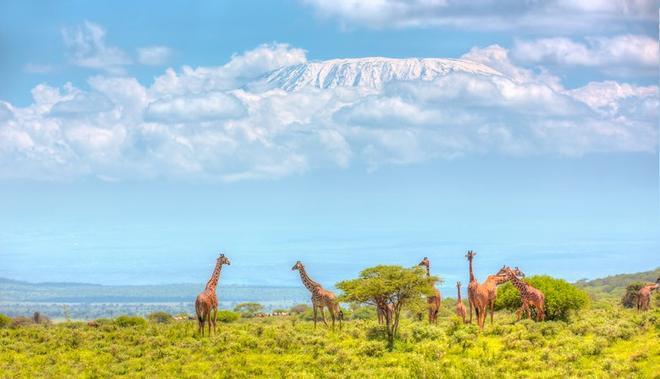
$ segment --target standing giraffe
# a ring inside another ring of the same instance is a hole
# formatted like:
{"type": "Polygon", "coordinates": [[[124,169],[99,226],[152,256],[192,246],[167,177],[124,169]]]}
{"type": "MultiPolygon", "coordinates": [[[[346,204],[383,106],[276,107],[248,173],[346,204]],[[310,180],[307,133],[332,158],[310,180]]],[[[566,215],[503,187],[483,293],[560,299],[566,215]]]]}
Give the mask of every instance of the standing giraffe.
{"type": "Polygon", "coordinates": [[[470,313],[469,324],[472,320],[472,309],[474,308],[477,318],[477,322],[480,329],[483,330],[486,315],[486,311],[488,304],[488,289],[484,286],[478,283],[473,272],[473,259],[476,253],[471,250],[467,252],[466,257],[469,262],[469,267],[470,281],[468,287],[468,296],[470,313]]]}
{"type": "Polygon", "coordinates": [[[461,283],[459,280],[456,284],[457,290],[456,314],[462,319],[464,324],[466,323],[466,309],[463,303],[461,293],[461,283]]]}
{"type": "Polygon", "coordinates": [[[379,325],[385,324],[393,317],[394,307],[391,303],[387,303],[383,301],[378,301],[376,306],[378,321],[379,325]]]}
{"type": "Polygon", "coordinates": [[[660,287],[660,278],[658,278],[655,284],[651,284],[643,286],[637,293],[637,310],[645,311],[650,309],[650,303],[652,292],[660,287]]]}
{"type": "Polygon", "coordinates": [[[216,332],[216,323],[218,303],[216,289],[220,277],[221,269],[223,264],[230,265],[230,261],[224,254],[220,254],[216,261],[215,268],[203,291],[197,296],[195,303],[195,309],[198,321],[199,331],[203,337],[204,333],[204,323],[208,321],[208,333],[210,336],[211,330],[211,323],[213,326],[213,331],[216,332]]]}
{"type": "MultiPolygon", "coordinates": [[[[441,304],[441,294],[434,284],[433,289],[433,295],[427,297],[428,311],[428,315],[429,323],[437,324],[437,317],[441,304]]],[[[430,262],[428,258],[429,257],[425,257],[418,265],[426,267],[427,277],[430,277],[430,262]]]]}
{"type": "Polygon", "coordinates": [[[545,316],[545,297],[542,292],[529,284],[524,282],[518,278],[517,273],[524,278],[524,274],[516,267],[516,271],[515,271],[509,267],[504,267],[504,271],[511,281],[513,285],[517,288],[520,293],[522,305],[516,312],[517,320],[520,320],[522,313],[525,311],[531,320],[531,313],[530,306],[535,306],[537,313],[537,321],[543,321],[545,316]]]}
{"type": "Polygon", "coordinates": [[[299,260],[292,268],[293,271],[298,270],[302,281],[305,287],[311,292],[312,296],[311,301],[312,301],[314,320],[314,325],[316,328],[317,318],[317,310],[320,310],[321,314],[322,320],[327,327],[327,324],[324,313],[324,307],[327,307],[330,313],[332,320],[332,327],[334,331],[335,321],[338,318],[340,328],[341,330],[341,321],[343,317],[343,313],[340,309],[335,296],[332,292],[324,289],[319,283],[312,280],[307,274],[303,265],[299,260]]]}
{"type": "MultiPolygon", "coordinates": [[[[497,286],[503,284],[509,280],[508,276],[505,274],[505,270],[506,266],[504,266],[494,275],[489,275],[483,283],[482,285],[485,286],[488,292],[488,305],[490,312],[491,326],[493,323],[494,307],[497,295],[497,286]]],[[[513,272],[518,276],[521,276],[521,271],[516,267],[513,272]]]]}

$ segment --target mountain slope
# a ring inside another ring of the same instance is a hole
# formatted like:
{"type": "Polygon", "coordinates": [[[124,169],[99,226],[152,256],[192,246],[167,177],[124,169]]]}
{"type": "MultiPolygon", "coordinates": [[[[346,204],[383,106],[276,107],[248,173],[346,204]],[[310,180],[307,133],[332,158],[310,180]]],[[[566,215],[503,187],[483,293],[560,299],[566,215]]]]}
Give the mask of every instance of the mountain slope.
{"type": "Polygon", "coordinates": [[[380,88],[389,81],[403,81],[416,80],[429,81],[454,72],[462,72],[472,74],[501,76],[502,74],[488,66],[483,64],[465,60],[433,58],[409,58],[403,59],[375,57],[367,58],[338,59],[308,62],[280,68],[269,73],[262,80],[272,87],[280,88],[289,91],[293,91],[308,87],[323,88],[323,89],[341,87],[380,88]]]}

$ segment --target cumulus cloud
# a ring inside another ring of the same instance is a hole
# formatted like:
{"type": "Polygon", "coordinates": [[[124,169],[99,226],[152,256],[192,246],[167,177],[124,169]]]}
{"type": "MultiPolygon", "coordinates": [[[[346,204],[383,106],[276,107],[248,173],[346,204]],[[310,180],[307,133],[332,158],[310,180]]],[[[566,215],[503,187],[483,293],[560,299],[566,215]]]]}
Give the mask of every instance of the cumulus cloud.
{"type": "Polygon", "coordinates": [[[496,45],[473,49],[460,58],[492,66],[496,74],[480,74],[458,70],[445,72],[431,80],[389,81],[374,89],[345,85],[323,89],[311,84],[294,89],[247,85],[276,67],[306,62],[305,51],[281,44],[270,44],[233,56],[225,66],[184,68],[179,72],[169,69],[147,86],[130,77],[94,76],[88,80],[89,90],[66,84],[60,88],[41,83],[32,90],[33,104],[23,107],[0,101],[0,177],[23,177],[54,180],[92,176],[105,180],[124,180],[150,178],[198,179],[232,181],[279,178],[325,167],[365,166],[373,170],[386,165],[403,165],[436,159],[448,159],[477,154],[524,156],[543,154],[576,156],[597,152],[657,152],[658,87],[640,86],[612,81],[594,82],[579,88],[565,88],[556,76],[515,66],[508,50],[496,45]]]}
{"type": "Polygon", "coordinates": [[[107,45],[105,40],[106,34],[106,30],[100,25],[87,21],[81,25],[63,29],[62,33],[65,45],[68,47],[71,61],[74,64],[81,67],[103,70],[113,74],[119,74],[124,73],[124,67],[132,63],[130,57],[123,51],[119,48],[107,45]]]}
{"type": "Polygon", "coordinates": [[[146,65],[156,66],[166,64],[172,54],[172,50],[168,47],[164,46],[150,46],[148,47],[143,47],[137,49],[139,63],[146,65]]]}
{"type": "Polygon", "coordinates": [[[458,27],[479,30],[495,30],[523,28],[541,30],[551,29],[557,33],[598,28],[617,29],[624,28],[627,23],[644,21],[652,29],[657,17],[657,9],[655,1],[647,0],[599,0],[581,1],[559,0],[522,2],[518,1],[484,0],[467,1],[451,0],[340,0],[333,1],[316,0],[301,0],[311,7],[321,17],[338,19],[344,25],[355,25],[376,28],[395,28],[441,26],[458,27]]]}
{"type": "Polygon", "coordinates": [[[658,40],[642,35],[621,35],[612,37],[587,37],[584,42],[578,42],[568,38],[546,38],[524,41],[516,41],[513,51],[514,57],[520,61],[553,65],[599,67],[603,70],[611,72],[628,72],[632,71],[636,74],[644,73],[657,75],[658,59],[658,40]]]}

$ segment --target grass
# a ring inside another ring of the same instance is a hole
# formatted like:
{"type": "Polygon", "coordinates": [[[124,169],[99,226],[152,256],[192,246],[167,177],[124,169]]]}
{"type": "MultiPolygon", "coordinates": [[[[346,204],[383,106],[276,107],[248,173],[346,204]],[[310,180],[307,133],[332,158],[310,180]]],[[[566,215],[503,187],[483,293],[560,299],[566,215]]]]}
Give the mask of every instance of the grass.
{"type": "Polygon", "coordinates": [[[311,322],[289,317],[250,319],[219,325],[217,334],[207,338],[196,335],[196,324],[190,321],[123,326],[112,322],[103,323],[97,328],[88,327],[86,323],[68,322],[48,326],[38,325],[0,329],[0,377],[192,377],[233,377],[341,378],[352,377],[422,378],[519,377],[553,378],[558,377],[660,377],[660,329],[657,322],[660,318],[660,309],[642,313],[621,308],[612,302],[573,315],[569,322],[556,321],[537,323],[527,320],[515,323],[513,314],[498,312],[493,326],[489,322],[481,335],[473,325],[462,325],[456,318],[444,315],[437,326],[407,319],[403,321],[400,337],[392,351],[388,351],[380,329],[374,320],[354,320],[345,322],[342,331],[320,327],[315,330],[311,322]]]}

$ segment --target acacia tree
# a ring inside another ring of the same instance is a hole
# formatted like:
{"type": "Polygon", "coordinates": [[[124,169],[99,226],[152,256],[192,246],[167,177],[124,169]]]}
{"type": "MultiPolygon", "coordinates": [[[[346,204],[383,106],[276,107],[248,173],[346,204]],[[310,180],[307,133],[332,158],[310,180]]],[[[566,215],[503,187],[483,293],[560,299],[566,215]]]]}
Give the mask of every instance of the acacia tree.
{"type": "Polygon", "coordinates": [[[363,270],[358,278],[337,283],[336,287],[343,291],[340,301],[362,304],[371,304],[386,310],[384,314],[389,347],[392,348],[398,331],[400,316],[402,309],[419,302],[423,295],[429,295],[433,293],[433,283],[439,278],[432,276],[427,276],[426,272],[422,267],[405,268],[400,266],[380,265],[363,270]]]}

